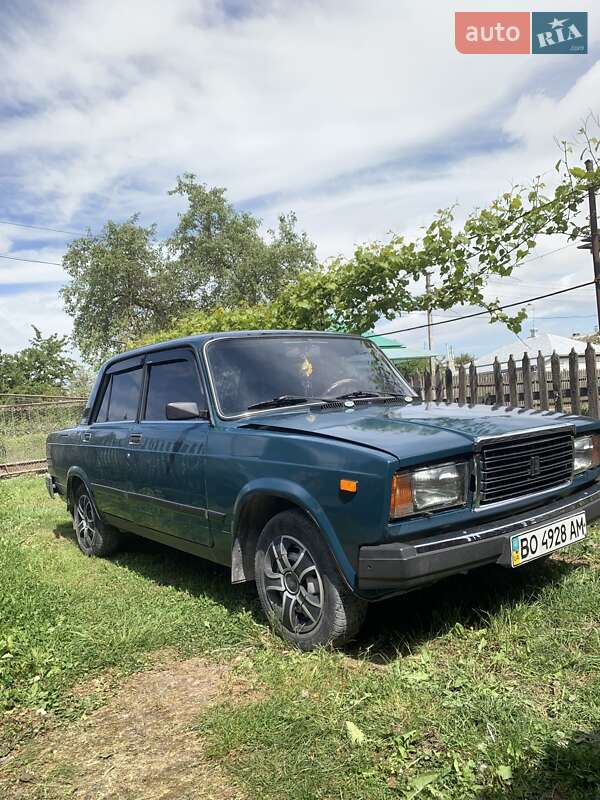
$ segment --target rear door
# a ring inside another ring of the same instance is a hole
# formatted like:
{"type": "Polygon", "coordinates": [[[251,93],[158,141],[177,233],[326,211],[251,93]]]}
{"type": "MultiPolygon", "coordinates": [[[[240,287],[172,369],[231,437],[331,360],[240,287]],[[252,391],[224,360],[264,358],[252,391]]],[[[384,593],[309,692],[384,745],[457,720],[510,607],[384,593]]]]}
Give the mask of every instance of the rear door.
{"type": "Polygon", "coordinates": [[[205,482],[205,463],[208,419],[167,420],[166,405],[173,402],[196,402],[201,412],[207,412],[206,395],[194,352],[189,347],[148,353],[145,364],[144,396],[142,402],[139,422],[131,430],[128,462],[135,488],[131,499],[135,504],[136,522],[151,529],[207,546],[213,545],[209,529],[205,482]]]}
{"type": "Polygon", "coordinates": [[[84,446],[83,467],[91,483],[99,511],[126,520],[131,518],[131,506],[128,500],[128,492],[131,488],[131,473],[128,454],[130,447],[129,443],[132,427],[136,421],[140,402],[143,376],[143,357],[136,357],[117,362],[106,371],[98,395],[98,400],[92,412],[90,425],[82,431],[82,442],[84,446]]]}

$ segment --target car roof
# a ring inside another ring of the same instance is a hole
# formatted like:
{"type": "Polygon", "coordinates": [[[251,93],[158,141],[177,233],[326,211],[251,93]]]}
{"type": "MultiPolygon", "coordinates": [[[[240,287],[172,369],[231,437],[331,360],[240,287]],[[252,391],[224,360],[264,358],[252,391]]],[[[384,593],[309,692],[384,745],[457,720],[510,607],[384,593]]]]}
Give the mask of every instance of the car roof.
{"type": "Polygon", "coordinates": [[[282,330],[253,330],[213,332],[192,335],[175,339],[152,343],[132,350],[124,351],[110,358],[103,366],[107,368],[112,364],[127,358],[161,350],[167,347],[190,345],[196,347],[201,347],[205,342],[218,339],[246,337],[303,336],[309,336],[351,338],[361,339],[361,335],[326,331],[318,331],[280,329],[282,330]]]}

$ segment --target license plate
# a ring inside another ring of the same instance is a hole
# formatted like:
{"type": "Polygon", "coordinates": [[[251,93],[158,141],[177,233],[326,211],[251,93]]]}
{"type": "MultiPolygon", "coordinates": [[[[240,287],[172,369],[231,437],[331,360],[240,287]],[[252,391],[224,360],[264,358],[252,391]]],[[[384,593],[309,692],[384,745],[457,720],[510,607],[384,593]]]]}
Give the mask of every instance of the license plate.
{"type": "Polygon", "coordinates": [[[584,539],[586,535],[586,520],[585,513],[581,513],[530,531],[526,533],[511,536],[511,559],[512,567],[516,567],[571,544],[584,539]]]}

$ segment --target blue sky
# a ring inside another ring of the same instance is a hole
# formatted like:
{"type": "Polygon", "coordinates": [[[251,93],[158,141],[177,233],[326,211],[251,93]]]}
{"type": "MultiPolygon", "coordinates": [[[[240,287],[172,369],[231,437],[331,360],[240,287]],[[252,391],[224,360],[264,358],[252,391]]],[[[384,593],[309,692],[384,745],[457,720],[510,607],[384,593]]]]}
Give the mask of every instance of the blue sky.
{"type": "MultiPolygon", "coordinates": [[[[555,138],[571,137],[588,111],[600,111],[599,21],[589,14],[589,56],[462,56],[454,50],[453,16],[454,10],[548,10],[543,3],[426,3],[306,0],[270,2],[176,0],[168,3],[151,0],[6,4],[0,40],[0,134],[0,219],[73,231],[98,230],[108,218],[120,220],[139,210],[143,224],[156,223],[164,236],[174,224],[180,206],[166,194],[180,172],[192,171],[208,184],[227,186],[231,201],[260,215],[269,228],[280,211],[295,210],[302,228],[316,241],[321,259],[351,253],[355,243],[385,238],[389,231],[414,236],[440,206],[459,203],[459,217],[517,183],[544,173],[550,182],[557,153],[555,138]]],[[[65,280],[61,267],[0,259],[0,349],[11,352],[25,345],[33,322],[46,333],[71,331],[57,291],[65,280]]],[[[520,267],[512,278],[491,283],[488,292],[508,303],[590,279],[591,265],[588,253],[568,248],[520,267]]],[[[593,329],[595,304],[589,289],[534,304],[539,328],[564,335],[593,329]]],[[[517,338],[483,318],[436,328],[434,348],[483,353],[517,338]]],[[[70,236],[0,224],[0,254],[59,263],[70,236]]],[[[423,322],[422,315],[411,315],[381,329],[408,327],[423,322]]],[[[411,347],[422,347],[425,335],[419,331],[399,337],[411,347]]],[[[543,243],[540,253],[562,247],[562,239],[543,243]]],[[[562,3],[562,10],[582,10],[580,3],[562,3]]]]}

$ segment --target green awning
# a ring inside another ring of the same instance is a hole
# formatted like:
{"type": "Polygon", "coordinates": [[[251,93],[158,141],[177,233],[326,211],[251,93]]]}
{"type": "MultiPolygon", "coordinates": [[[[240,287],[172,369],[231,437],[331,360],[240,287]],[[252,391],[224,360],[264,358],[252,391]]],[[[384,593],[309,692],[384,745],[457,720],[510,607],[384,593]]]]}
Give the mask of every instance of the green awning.
{"type": "Polygon", "coordinates": [[[363,337],[368,338],[380,347],[389,359],[394,361],[399,360],[410,360],[420,358],[440,357],[440,354],[435,353],[425,349],[421,350],[409,348],[388,336],[380,335],[363,334],[363,337]]]}

